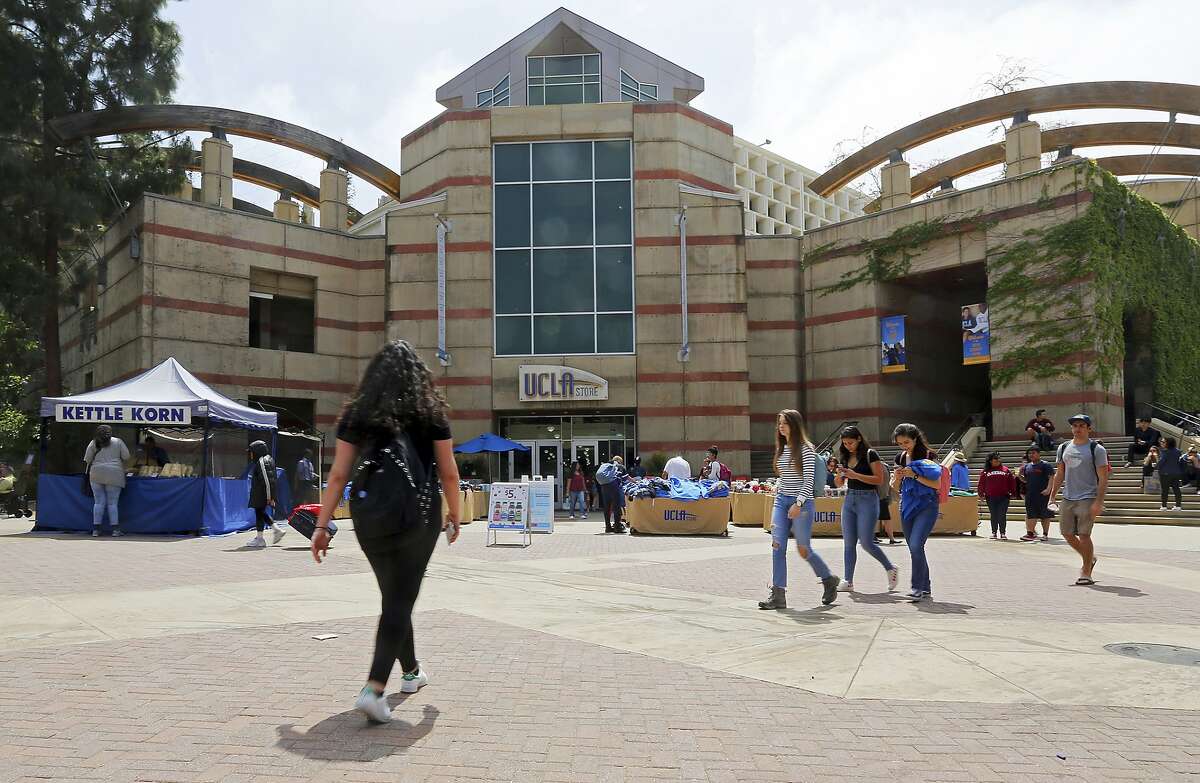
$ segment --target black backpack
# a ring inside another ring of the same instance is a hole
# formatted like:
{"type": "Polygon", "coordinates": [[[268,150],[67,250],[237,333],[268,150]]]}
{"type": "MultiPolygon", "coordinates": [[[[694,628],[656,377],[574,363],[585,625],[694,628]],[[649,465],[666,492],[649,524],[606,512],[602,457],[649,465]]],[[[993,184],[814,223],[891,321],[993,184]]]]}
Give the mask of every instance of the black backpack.
{"type": "Polygon", "coordinates": [[[420,530],[424,525],[433,524],[433,502],[438,490],[434,477],[434,463],[425,466],[408,432],[400,432],[388,443],[374,449],[359,463],[353,478],[350,496],[350,511],[358,539],[371,539],[392,536],[403,536],[420,530]]]}

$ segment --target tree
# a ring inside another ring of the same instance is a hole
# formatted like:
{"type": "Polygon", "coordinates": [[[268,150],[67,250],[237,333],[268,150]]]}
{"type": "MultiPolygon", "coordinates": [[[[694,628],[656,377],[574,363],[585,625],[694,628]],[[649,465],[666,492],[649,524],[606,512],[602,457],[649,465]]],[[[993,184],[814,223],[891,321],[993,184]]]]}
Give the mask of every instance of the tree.
{"type": "MultiPolygon", "coordinates": [[[[831,158],[826,168],[831,168],[844,160],[854,153],[875,141],[879,137],[871,126],[864,126],[857,138],[846,138],[840,141],[834,146],[831,158]]],[[[878,199],[882,192],[882,183],[879,169],[875,168],[868,172],[858,181],[851,185],[857,189],[865,195],[871,201],[878,199]]]]}
{"type": "Polygon", "coordinates": [[[7,333],[20,336],[39,320],[45,391],[51,396],[62,393],[59,329],[62,260],[88,253],[102,226],[120,216],[131,201],[147,190],[166,192],[182,183],[184,162],[192,155],[189,143],[157,147],[158,138],[144,134],[121,138],[122,151],[99,150],[89,141],[63,148],[46,122],[64,114],[128,105],[167,102],[175,85],[180,38],[175,25],[159,17],[166,0],[0,0],[0,181],[5,183],[0,199],[0,278],[20,284],[0,294],[0,309],[18,325],[7,333]]]}

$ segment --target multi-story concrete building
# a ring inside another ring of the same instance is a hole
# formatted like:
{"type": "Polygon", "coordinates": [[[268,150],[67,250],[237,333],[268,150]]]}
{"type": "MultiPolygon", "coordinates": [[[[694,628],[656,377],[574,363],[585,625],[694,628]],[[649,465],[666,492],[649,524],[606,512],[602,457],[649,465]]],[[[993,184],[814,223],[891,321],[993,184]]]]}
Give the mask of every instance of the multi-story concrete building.
{"type": "Polygon", "coordinates": [[[349,149],[341,162],[367,172],[393,197],[347,228],[346,175],[334,160],[302,197],[321,208],[321,228],[299,222],[299,206],[283,193],[271,218],[233,211],[229,185],[238,168],[221,137],[205,141],[201,200],[147,194],[104,238],[104,281],[62,314],[66,372],[71,390],[109,384],[172,356],[227,395],[285,408],[293,419],[330,432],[367,359],[384,339],[405,339],[420,349],[446,391],[457,441],[490,431],[531,445],[531,452],[501,465],[502,477],[531,472],[559,477],[573,459],[680,453],[696,464],[714,444],[737,475],[751,473],[751,457],[772,451],[776,411],[793,406],[805,412],[816,437],[853,418],[875,439],[899,420],[916,420],[937,437],[971,413],[991,413],[997,433],[1015,433],[1035,405],[1060,418],[1089,405],[1104,432],[1122,430],[1121,389],[1069,377],[994,388],[987,365],[962,366],[959,306],[987,300],[989,254],[1028,228],[1070,218],[1086,201],[1069,165],[1015,168],[1000,182],[909,204],[907,164],[893,161],[884,171],[883,211],[862,217],[863,196],[797,165],[736,138],[730,124],[688,105],[704,88],[703,79],[561,8],[438,88],[444,111],[403,137],[399,176],[349,149]],[[832,293],[827,287],[868,260],[872,244],[906,225],[937,219],[954,228],[930,238],[903,277],[832,293]],[[879,319],[891,313],[908,313],[908,357],[919,372],[884,374],[880,368],[879,319]]]}

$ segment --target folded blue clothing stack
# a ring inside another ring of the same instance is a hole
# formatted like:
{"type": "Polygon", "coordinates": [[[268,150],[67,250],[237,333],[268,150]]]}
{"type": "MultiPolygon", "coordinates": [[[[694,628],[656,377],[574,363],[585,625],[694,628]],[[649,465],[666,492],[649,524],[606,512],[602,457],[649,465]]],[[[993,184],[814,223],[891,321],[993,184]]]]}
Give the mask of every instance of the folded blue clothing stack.
{"type": "Polygon", "coordinates": [[[692,501],[706,499],[728,497],[730,489],[726,482],[709,480],[671,479],[667,488],[658,492],[657,497],[667,498],[679,501],[692,501]]]}

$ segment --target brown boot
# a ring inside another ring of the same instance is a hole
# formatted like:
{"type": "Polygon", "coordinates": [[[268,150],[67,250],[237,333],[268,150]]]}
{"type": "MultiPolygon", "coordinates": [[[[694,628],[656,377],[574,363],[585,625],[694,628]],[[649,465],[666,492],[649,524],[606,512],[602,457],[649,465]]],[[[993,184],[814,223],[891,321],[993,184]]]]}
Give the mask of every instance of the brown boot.
{"type": "Polygon", "coordinates": [[[782,609],[786,609],[786,592],[785,588],[771,586],[768,600],[758,602],[758,608],[762,610],[782,609]]]}

